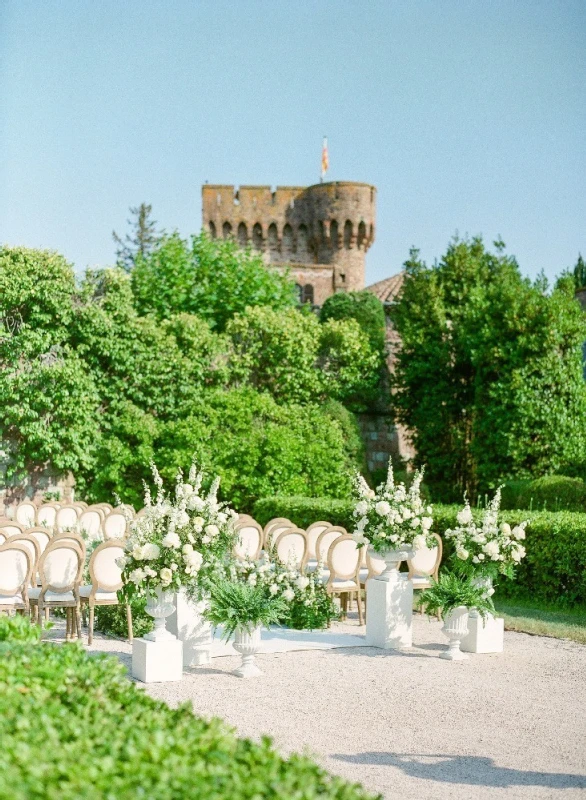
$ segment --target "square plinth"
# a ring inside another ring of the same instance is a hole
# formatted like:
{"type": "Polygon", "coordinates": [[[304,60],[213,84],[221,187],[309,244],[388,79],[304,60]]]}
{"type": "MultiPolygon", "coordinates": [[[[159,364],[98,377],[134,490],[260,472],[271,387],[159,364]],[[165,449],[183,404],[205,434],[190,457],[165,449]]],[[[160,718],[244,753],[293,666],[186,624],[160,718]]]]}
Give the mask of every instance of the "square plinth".
{"type": "Polygon", "coordinates": [[[196,602],[188,598],[185,592],[181,591],[174,596],[175,611],[167,618],[166,625],[168,630],[183,642],[183,660],[184,666],[191,666],[206,665],[210,663],[213,642],[212,631],[210,623],[202,617],[206,606],[205,602],[196,602]]]}
{"type": "Polygon", "coordinates": [[[408,580],[406,574],[395,573],[390,580],[371,579],[367,582],[366,645],[387,649],[404,649],[412,646],[412,617],[413,587],[412,582],[408,580]]]}
{"type": "Polygon", "coordinates": [[[479,616],[477,617],[470,616],[468,622],[468,635],[461,640],[460,649],[465,652],[476,653],[499,653],[503,652],[504,646],[504,619],[488,615],[485,621],[479,616]]]}
{"type": "Polygon", "coordinates": [[[175,638],[161,641],[148,641],[141,638],[133,640],[132,665],[132,676],[143,683],[180,681],[183,674],[183,643],[175,638]]]}

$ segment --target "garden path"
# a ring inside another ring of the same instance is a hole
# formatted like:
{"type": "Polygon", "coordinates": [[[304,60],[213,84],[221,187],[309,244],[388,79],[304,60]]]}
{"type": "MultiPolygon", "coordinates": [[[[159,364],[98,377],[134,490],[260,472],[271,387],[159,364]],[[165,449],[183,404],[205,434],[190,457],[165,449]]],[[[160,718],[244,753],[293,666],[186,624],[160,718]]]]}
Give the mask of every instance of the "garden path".
{"type": "MultiPolygon", "coordinates": [[[[325,768],[389,797],[448,800],[513,798],[523,800],[557,797],[561,790],[567,800],[586,796],[586,647],[574,642],[506,632],[504,655],[471,655],[468,661],[453,663],[436,657],[446,644],[437,621],[415,615],[413,649],[404,655],[365,647],[263,654],[256,659],[266,676],[246,681],[229,674],[240,661],[235,655],[213,659],[212,666],[188,670],[182,682],[144,686],[147,693],[172,705],[191,700],[195,712],[206,717],[220,716],[247,736],[272,735],[282,752],[308,750],[325,768]]],[[[91,650],[112,652],[130,666],[129,643],[97,636],[91,650]]],[[[337,632],[355,635],[363,631],[353,621],[334,625],[337,632]]]]}

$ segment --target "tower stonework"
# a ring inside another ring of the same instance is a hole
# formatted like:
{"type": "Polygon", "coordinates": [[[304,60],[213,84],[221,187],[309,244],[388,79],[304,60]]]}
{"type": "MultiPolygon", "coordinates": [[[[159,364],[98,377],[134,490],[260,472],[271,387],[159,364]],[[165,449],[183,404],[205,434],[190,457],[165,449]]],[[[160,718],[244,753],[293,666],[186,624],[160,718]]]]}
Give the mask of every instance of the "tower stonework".
{"type": "Polygon", "coordinates": [[[306,187],[279,187],[274,191],[268,186],[203,185],[202,192],[203,226],[213,238],[233,238],[244,247],[248,245],[260,252],[268,266],[278,269],[288,268],[297,286],[302,301],[320,306],[334,292],[364,289],[365,254],[375,238],[376,187],[367,184],[352,182],[329,182],[306,187]]]}

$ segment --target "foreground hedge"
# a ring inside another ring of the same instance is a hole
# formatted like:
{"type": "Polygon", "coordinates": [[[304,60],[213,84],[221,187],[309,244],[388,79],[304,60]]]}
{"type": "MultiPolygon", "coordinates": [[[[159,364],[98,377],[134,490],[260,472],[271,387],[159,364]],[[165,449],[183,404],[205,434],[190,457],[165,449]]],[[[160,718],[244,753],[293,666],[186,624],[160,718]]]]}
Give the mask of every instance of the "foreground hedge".
{"type": "Polygon", "coordinates": [[[88,656],[78,644],[25,644],[14,642],[0,645],[0,717],[4,726],[0,751],[0,800],[123,800],[140,797],[146,800],[259,800],[263,798],[361,800],[371,797],[360,789],[328,774],[306,757],[293,755],[287,761],[277,754],[266,737],[258,744],[236,737],[230,728],[217,718],[208,722],[195,716],[187,706],[174,709],[152,699],[127,680],[124,669],[113,656],[88,656]]]}
{"type": "MultiPolygon", "coordinates": [[[[511,596],[529,594],[535,599],[569,605],[586,603],[586,513],[510,510],[502,512],[502,519],[512,525],[528,519],[526,546],[527,555],[517,570],[517,577],[513,582],[503,578],[499,584],[499,594],[511,596]]],[[[287,497],[263,498],[255,504],[253,516],[263,525],[273,517],[287,517],[295,524],[304,528],[320,518],[352,530],[352,502],[319,498],[287,497]]],[[[462,506],[434,504],[434,530],[441,535],[448,529],[455,527],[457,514],[462,506]]],[[[451,548],[447,540],[444,550],[446,559],[450,556],[451,548]]],[[[475,517],[479,520],[483,511],[473,510],[475,517]]]]}

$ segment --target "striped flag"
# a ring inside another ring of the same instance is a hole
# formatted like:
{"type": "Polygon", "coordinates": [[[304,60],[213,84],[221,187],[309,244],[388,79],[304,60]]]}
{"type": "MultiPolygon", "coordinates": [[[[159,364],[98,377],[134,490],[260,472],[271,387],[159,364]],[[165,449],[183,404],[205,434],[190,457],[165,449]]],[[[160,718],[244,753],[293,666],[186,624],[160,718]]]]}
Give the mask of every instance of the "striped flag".
{"type": "Polygon", "coordinates": [[[324,137],[323,142],[322,150],[321,169],[321,173],[322,181],[329,167],[329,161],[328,150],[327,137],[324,137]]]}

